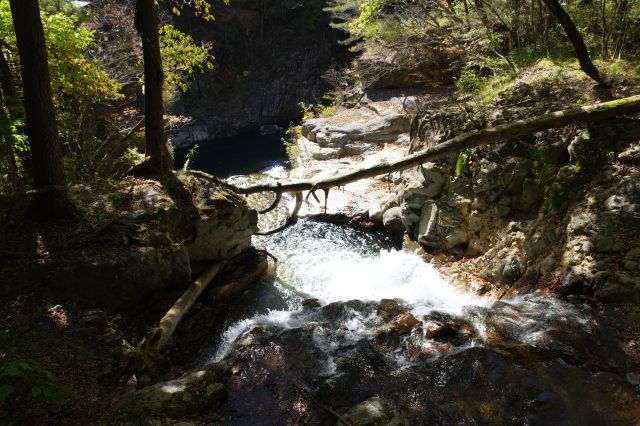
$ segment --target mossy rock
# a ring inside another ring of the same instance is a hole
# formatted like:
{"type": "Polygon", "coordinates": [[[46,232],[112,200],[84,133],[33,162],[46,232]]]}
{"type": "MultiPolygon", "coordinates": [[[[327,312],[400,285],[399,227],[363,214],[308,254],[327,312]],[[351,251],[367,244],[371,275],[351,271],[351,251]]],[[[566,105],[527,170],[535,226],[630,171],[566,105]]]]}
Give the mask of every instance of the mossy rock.
{"type": "Polygon", "coordinates": [[[134,392],[128,395],[118,403],[120,414],[128,420],[141,419],[148,421],[155,418],[169,417],[173,419],[190,418],[194,415],[215,410],[227,397],[225,382],[226,370],[216,364],[191,372],[177,379],[156,384],[134,392]]]}

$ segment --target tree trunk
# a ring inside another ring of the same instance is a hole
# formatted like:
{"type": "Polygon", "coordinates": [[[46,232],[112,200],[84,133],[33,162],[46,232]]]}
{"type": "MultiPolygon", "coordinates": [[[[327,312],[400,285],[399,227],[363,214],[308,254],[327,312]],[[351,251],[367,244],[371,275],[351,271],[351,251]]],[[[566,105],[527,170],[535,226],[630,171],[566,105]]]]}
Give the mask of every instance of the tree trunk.
{"type": "Polygon", "coordinates": [[[21,110],[14,78],[4,51],[4,46],[0,41],[0,88],[3,93],[5,103],[10,117],[16,119],[23,115],[23,111],[21,110]]]}
{"type": "Polygon", "coordinates": [[[474,5],[479,16],[484,25],[487,30],[491,30],[491,25],[489,21],[488,16],[484,7],[483,0],[474,0],[474,5]]]}
{"type": "Polygon", "coordinates": [[[573,21],[567,12],[562,7],[557,0],[543,0],[543,1],[553,15],[558,21],[563,28],[566,34],[573,46],[581,67],[586,74],[595,81],[601,84],[605,84],[604,81],[599,72],[592,62],[583,38],[577,29],[573,21]]]}
{"type": "Polygon", "coordinates": [[[2,136],[5,145],[3,151],[7,162],[10,184],[10,191],[16,191],[18,186],[18,169],[15,156],[15,149],[16,139],[8,124],[21,116],[17,92],[12,73],[4,53],[2,42],[0,42],[0,91],[2,92],[0,99],[3,105],[0,108],[0,122],[6,123],[7,125],[2,127],[2,136]]]}
{"type": "Polygon", "coordinates": [[[63,217],[67,212],[67,193],[65,180],[62,148],[57,129],[51,93],[51,88],[44,34],[37,0],[10,0],[10,4],[21,64],[21,71],[23,86],[27,134],[31,148],[36,207],[39,214],[46,218],[63,217]]]}
{"type": "Polygon", "coordinates": [[[135,7],[135,25],[143,44],[144,74],[145,136],[146,145],[145,161],[134,169],[134,173],[160,175],[170,172],[172,168],[172,161],[167,144],[167,137],[164,130],[163,105],[163,75],[156,8],[154,0],[136,0],[135,7]]]}
{"type": "Polygon", "coordinates": [[[302,180],[280,183],[263,183],[246,187],[228,186],[236,192],[242,194],[251,194],[270,191],[275,193],[324,190],[345,185],[358,180],[404,170],[411,168],[429,161],[433,161],[458,152],[463,149],[485,145],[500,143],[504,141],[548,129],[561,127],[571,124],[577,124],[606,119],[621,115],[640,112],[640,95],[598,104],[551,113],[493,127],[469,132],[443,142],[437,145],[393,161],[380,163],[374,166],[356,169],[320,181],[302,180]]]}

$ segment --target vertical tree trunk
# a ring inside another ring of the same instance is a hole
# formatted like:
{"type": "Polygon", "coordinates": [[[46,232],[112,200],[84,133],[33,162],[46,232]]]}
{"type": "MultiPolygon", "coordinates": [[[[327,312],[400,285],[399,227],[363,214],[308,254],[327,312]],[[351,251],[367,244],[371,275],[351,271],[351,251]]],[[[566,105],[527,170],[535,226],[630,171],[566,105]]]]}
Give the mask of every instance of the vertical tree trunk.
{"type": "Polygon", "coordinates": [[[491,30],[491,26],[489,21],[488,16],[484,7],[483,0],[474,0],[474,5],[479,16],[484,25],[487,30],[491,30]]]}
{"type": "Polygon", "coordinates": [[[469,28],[470,28],[469,11],[468,2],[467,0],[463,0],[464,11],[465,15],[465,19],[466,27],[469,28]]]}
{"type": "Polygon", "coordinates": [[[581,67],[586,74],[595,81],[601,84],[605,83],[597,69],[593,64],[589,55],[588,50],[581,35],[577,29],[573,21],[566,11],[562,7],[557,0],[543,0],[553,16],[555,17],[563,28],[567,36],[570,40],[573,46],[581,67]]]}
{"type": "Polygon", "coordinates": [[[172,161],[167,144],[167,137],[164,130],[163,107],[163,75],[156,8],[154,0],[136,0],[135,7],[135,25],[143,44],[144,74],[145,130],[146,152],[146,160],[134,170],[135,173],[146,174],[164,174],[172,171],[172,161]]]}
{"type": "Polygon", "coordinates": [[[601,23],[602,27],[601,42],[602,46],[601,47],[601,52],[602,58],[606,60],[609,56],[608,51],[608,33],[607,29],[606,10],[606,0],[601,0],[601,23]]]}
{"type": "Polygon", "coordinates": [[[3,104],[0,108],[0,121],[7,124],[2,129],[2,137],[5,144],[4,150],[9,171],[12,189],[15,190],[18,184],[18,170],[15,155],[15,145],[16,141],[14,136],[9,128],[9,123],[23,115],[18,100],[18,96],[13,76],[7,60],[5,56],[2,42],[0,42],[0,89],[1,93],[0,100],[3,104]]]}
{"type": "Polygon", "coordinates": [[[37,212],[45,218],[63,217],[67,211],[67,195],[65,180],[62,148],[57,129],[51,93],[51,88],[44,34],[37,0],[10,0],[10,4],[20,59],[24,98],[26,122],[26,131],[31,148],[33,167],[32,171],[36,192],[35,197],[37,212]]]}
{"type": "Polygon", "coordinates": [[[20,107],[14,77],[5,54],[2,42],[0,42],[0,88],[3,93],[5,103],[9,114],[13,119],[17,119],[23,115],[23,112],[20,107]]]}

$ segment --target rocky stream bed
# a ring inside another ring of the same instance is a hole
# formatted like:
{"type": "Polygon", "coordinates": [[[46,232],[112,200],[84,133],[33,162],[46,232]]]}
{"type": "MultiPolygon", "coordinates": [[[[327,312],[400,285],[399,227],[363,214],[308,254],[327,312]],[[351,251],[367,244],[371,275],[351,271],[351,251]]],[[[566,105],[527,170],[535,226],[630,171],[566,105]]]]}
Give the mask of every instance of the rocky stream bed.
{"type": "MultiPolygon", "coordinates": [[[[308,198],[299,214],[306,219],[271,237],[253,237],[253,245],[267,251],[278,260],[263,279],[233,301],[185,322],[177,331],[182,357],[197,370],[130,394],[119,405],[129,418],[163,416],[219,424],[425,424],[634,425],[640,417],[637,307],[602,303],[637,302],[640,187],[638,183],[637,143],[640,133],[637,120],[620,119],[581,128],[543,132],[489,149],[477,149],[406,171],[359,181],[331,191],[327,201],[308,198]]],[[[413,93],[383,90],[366,93],[353,105],[346,104],[333,116],[303,122],[297,144],[297,160],[293,170],[275,166],[264,175],[238,176],[230,179],[236,186],[267,179],[328,177],[349,168],[394,159],[468,130],[535,114],[569,101],[551,96],[534,83],[518,83],[492,100],[490,111],[474,111],[468,107],[446,104],[448,91],[436,89],[413,93]]],[[[259,229],[274,229],[294,202],[285,196],[279,212],[258,218],[259,229]]],[[[248,199],[253,208],[264,208],[270,200],[253,196],[248,199]]]]}

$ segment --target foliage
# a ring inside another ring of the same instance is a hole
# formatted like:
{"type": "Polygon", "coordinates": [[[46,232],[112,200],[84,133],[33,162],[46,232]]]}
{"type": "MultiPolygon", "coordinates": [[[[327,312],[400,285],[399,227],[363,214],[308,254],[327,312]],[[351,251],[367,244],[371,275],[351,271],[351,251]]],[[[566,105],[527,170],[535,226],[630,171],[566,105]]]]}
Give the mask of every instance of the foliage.
{"type": "MultiPolygon", "coordinates": [[[[189,8],[198,16],[207,21],[210,21],[214,19],[212,11],[212,5],[210,0],[172,0],[172,11],[175,15],[179,16],[185,8],[189,8]]],[[[230,0],[224,0],[224,4],[227,5],[229,4],[230,0]]]]}
{"type": "Polygon", "coordinates": [[[23,414],[36,416],[45,414],[48,407],[53,406],[63,406],[70,391],[57,383],[57,379],[51,372],[36,363],[23,359],[9,360],[0,365],[0,405],[1,409],[0,420],[10,421],[12,413],[17,409],[23,414]]]}
{"type": "Polygon", "coordinates": [[[465,69],[455,81],[455,85],[457,89],[470,92],[476,91],[482,87],[486,81],[486,78],[482,77],[475,71],[471,69],[465,69]]]}
{"type": "MultiPolygon", "coordinates": [[[[67,151],[76,153],[85,145],[80,131],[93,106],[100,102],[110,102],[119,100],[123,97],[120,92],[122,85],[107,74],[93,55],[98,49],[94,39],[94,31],[80,24],[78,16],[74,14],[75,9],[67,1],[61,1],[56,5],[52,2],[44,2],[41,17],[47,48],[53,100],[59,131],[63,141],[68,147],[67,151]]],[[[20,109],[8,108],[8,115],[1,128],[4,139],[12,145],[1,159],[0,170],[12,169],[13,174],[21,174],[25,160],[29,155],[28,145],[24,133],[24,118],[20,109]]],[[[8,64],[13,75],[8,77],[19,90],[19,63],[12,19],[8,0],[0,0],[0,42],[3,46],[8,64]]],[[[11,101],[5,93],[5,102],[11,101]]]]}
{"type": "Polygon", "coordinates": [[[131,147],[126,149],[125,153],[122,155],[121,160],[124,164],[131,166],[141,163],[145,159],[145,155],[138,151],[137,147],[131,147]]]}
{"type": "Polygon", "coordinates": [[[171,25],[163,25],[159,31],[160,35],[161,51],[165,76],[165,83],[170,88],[176,88],[184,92],[188,90],[187,82],[194,77],[195,73],[203,73],[204,71],[213,69],[213,57],[210,53],[213,44],[209,42],[197,45],[192,37],[181,32],[171,25]]]}
{"type": "Polygon", "coordinates": [[[359,6],[359,14],[358,18],[349,23],[348,28],[354,37],[372,37],[376,32],[375,27],[387,0],[366,0],[359,6]]]}
{"type": "Polygon", "coordinates": [[[468,165],[471,157],[475,152],[475,148],[466,148],[459,153],[456,161],[455,170],[455,175],[460,175],[465,169],[468,165]]]}
{"type": "MultiPolygon", "coordinates": [[[[436,2],[429,0],[332,0],[327,10],[334,14],[334,28],[342,29],[349,33],[348,42],[360,41],[354,49],[362,49],[373,55],[378,51],[386,58],[392,58],[404,68],[413,69],[418,73],[425,62],[433,69],[441,69],[442,73],[424,77],[423,81],[428,84],[449,84],[453,82],[462,90],[473,91],[481,87],[483,78],[496,75],[512,77],[520,70],[547,58],[566,62],[575,58],[575,53],[562,28],[549,13],[544,3],[533,0],[503,0],[475,2],[436,2]]],[[[590,47],[592,57],[606,62],[598,66],[609,67],[606,61],[622,62],[620,66],[614,65],[611,71],[614,76],[627,68],[624,61],[634,62],[640,48],[640,2],[610,2],[596,0],[562,2],[590,47]]]]}

